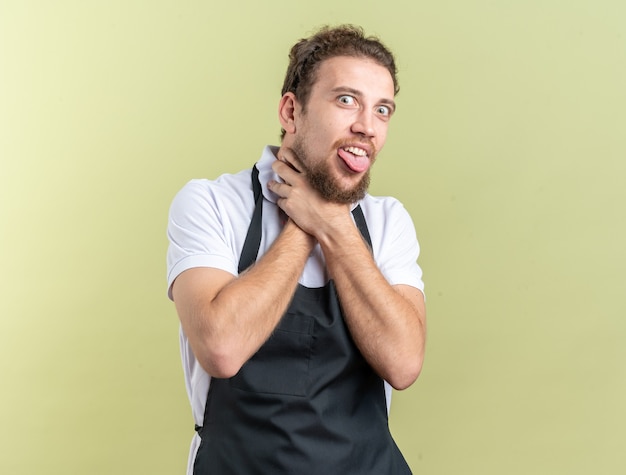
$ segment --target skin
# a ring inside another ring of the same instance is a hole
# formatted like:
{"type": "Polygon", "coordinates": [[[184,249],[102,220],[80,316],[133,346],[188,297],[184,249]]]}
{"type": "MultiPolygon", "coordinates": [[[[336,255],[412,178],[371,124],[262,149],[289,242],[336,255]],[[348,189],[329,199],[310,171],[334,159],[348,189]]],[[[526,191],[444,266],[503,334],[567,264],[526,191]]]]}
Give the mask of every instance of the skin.
{"type": "Polygon", "coordinates": [[[212,377],[233,377],[268,338],[287,308],[310,252],[318,242],[325,256],[329,275],[335,282],[347,324],[358,348],[376,372],[396,389],[405,389],[417,379],[423,364],[426,329],[426,320],[423,294],[417,289],[406,285],[390,286],[377,267],[351,216],[350,205],[323,197],[307,178],[306,170],[313,166],[322,167],[338,191],[351,191],[370,170],[355,171],[350,167],[341,148],[350,145],[366,150],[370,166],[385,143],[389,121],[395,109],[393,82],[387,69],[368,59],[341,56],[325,60],[320,66],[305,112],[302,105],[292,93],[285,93],[279,104],[279,119],[286,133],[273,168],[283,182],[268,182],[268,188],[279,196],[277,204],[289,217],[282,232],[268,251],[248,271],[237,277],[218,269],[206,268],[188,269],[176,279],[173,289],[174,300],[183,328],[198,361],[212,377]]]}

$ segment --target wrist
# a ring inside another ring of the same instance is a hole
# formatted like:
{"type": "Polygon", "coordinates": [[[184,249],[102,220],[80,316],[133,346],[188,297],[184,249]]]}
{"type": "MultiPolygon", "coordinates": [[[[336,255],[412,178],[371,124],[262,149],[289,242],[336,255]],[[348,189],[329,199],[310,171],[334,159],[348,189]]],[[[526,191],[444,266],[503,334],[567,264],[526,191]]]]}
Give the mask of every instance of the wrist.
{"type": "Polygon", "coordinates": [[[324,254],[328,262],[329,260],[342,259],[351,256],[367,254],[371,255],[369,247],[355,224],[351,220],[339,228],[335,228],[329,232],[320,232],[316,238],[320,245],[324,254]]]}
{"type": "Polygon", "coordinates": [[[306,248],[310,252],[314,248],[317,241],[315,237],[305,231],[301,228],[290,218],[288,218],[284,225],[283,232],[288,238],[292,244],[296,246],[300,245],[306,248]]]}

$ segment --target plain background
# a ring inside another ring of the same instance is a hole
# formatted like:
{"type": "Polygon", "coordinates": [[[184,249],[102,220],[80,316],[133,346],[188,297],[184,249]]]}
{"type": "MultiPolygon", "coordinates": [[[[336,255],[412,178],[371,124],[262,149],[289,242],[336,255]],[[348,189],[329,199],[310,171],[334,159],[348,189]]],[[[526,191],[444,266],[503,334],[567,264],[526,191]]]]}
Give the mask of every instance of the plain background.
{"type": "Polygon", "coordinates": [[[293,1],[95,0],[70,1],[0,0],[0,290],[0,474],[183,474],[193,427],[178,354],[177,319],[165,292],[166,220],[171,197],[190,179],[237,171],[256,162],[265,143],[278,143],[277,105],[290,45],[322,24],[356,23],[382,38],[398,56],[401,90],[387,145],[374,168],[372,193],[399,197],[413,216],[420,241],[429,315],[429,342],[424,372],[413,388],[395,395],[391,418],[392,431],[416,474],[622,474],[626,469],[626,314],[625,295],[626,51],[626,3],[620,0],[293,1]]]}

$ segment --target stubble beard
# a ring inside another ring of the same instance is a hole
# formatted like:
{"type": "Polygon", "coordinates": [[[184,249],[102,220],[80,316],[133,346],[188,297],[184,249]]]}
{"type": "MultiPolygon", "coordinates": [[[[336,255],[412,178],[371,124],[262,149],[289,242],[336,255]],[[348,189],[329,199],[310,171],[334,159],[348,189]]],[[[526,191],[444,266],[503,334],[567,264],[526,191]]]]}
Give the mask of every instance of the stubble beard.
{"type": "MultiPolygon", "coordinates": [[[[355,203],[363,199],[368,190],[370,182],[370,170],[368,169],[358,182],[352,187],[347,189],[340,186],[339,181],[331,175],[327,161],[312,162],[301,139],[297,139],[293,144],[292,149],[300,160],[301,165],[309,183],[322,197],[328,201],[341,204],[350,204],[355,203]]],[[[340,145],[332,148],[337,149],[340,145]]]]}

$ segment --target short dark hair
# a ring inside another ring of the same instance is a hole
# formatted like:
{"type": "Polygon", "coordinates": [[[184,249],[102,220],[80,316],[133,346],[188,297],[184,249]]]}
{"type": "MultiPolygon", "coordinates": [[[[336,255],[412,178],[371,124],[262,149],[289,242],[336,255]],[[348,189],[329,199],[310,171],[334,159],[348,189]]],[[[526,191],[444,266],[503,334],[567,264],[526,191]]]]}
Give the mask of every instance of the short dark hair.
{"type": "MultiPolygon", "coordinates": [[[[292,92],[300,102],[304,111],[312,88],[317,78],[316,74],[322,62],[327,59],[340,56],[362,57],[371,59],[388,70],[392,78],[394,86],[394,95],[400,91],[397,79],[397,70],[394,57],[390,50],[375,36],[365,36],[362,28],[354,25],[347,24],[334,27],[324,26],[313,35],[308,38],[301,39],[291,48],[289,56],[289,63],[281,92],[281,96],[288,92],[292,92]]],[[[285,130],[281,128],[281,139],[285,137],[285,130]]]]}

